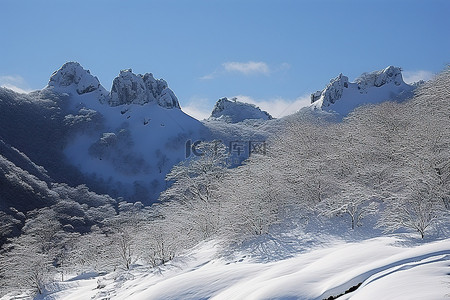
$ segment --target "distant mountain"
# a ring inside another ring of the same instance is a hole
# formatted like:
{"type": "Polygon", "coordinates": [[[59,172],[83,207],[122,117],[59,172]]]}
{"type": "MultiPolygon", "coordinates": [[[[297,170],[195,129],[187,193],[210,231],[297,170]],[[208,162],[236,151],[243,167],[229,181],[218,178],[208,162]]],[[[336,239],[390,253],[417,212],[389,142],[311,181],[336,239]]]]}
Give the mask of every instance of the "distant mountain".
{"type": "Polygon", "coordinates": [[[225,97],[218,100],[215,105],[211,114],[210,119],[221,120],[230,123],[237,123],[246,120],[250,119],[269,120],[273,119],[271,115],[252,104],[241,102],[234,98],[230,100],[225,97]]]}
{"type": "Polygon", "coordinates": [[[379,103],[390,100],[401,100],[411,97],[415,86],[406,84],[402,77],[401,68],[390,66],[382,70],[369,73],[364,73],[353,82],[349,82],[348,77],[342,74],[331,80],[329,84],[322,90],[311,94],[311,104],[309,108],[313,110],[320,110],[328,112],[334,112],[344,116],[357,107],[366,104],[370,104],[379,103]]]}
{"type": "Polygon", "coordinates": [[[119,74],[113,81],[111,92],[107,92],[100,83],[97,77],[91,75],[89,70],[85,70],[78,62],[67,62],[58,70],[53,73],[46,88],[59,93],[68,93],[74,95],[84,95],[88,94],[92,97],[95,97],[101,103],[107,103],[111,106],[117,106],[127,104],[138,104],[143,105],[149,103],[156,103],[160,106],[166,108],[180,108],[177,98],[171,89],[169,89],[166,81],[162,79],[155,79],[151,73],[147,73],[144,75],[138,74],[134,74],[131,69],[121,70],[119,74]]]}
{"type": "Polygon", "coordinates": [[[208,130],[202,123],[182,112],[176,96],[163,79],[155,79],[151,73],[143,75],[133,73],[131,69],[122,70],[113,81],[112,88],[109,94],[100,84],[98,79],[82,68],[78,63],[69,62],[53,73],[46,89],[59,94],[67,95],[65,123],[72,128],[71,136],[64,149],[64,153],[70,162],[84,174],[93,178],[107,188],[108,192],[114,196],[126,196],[130,199],[147,203],[155,201],[160,193],[165,187],[165,176],[175,164],[186,157],[185,145],[187,141],[199,139],[207,135],[208,130]]]}

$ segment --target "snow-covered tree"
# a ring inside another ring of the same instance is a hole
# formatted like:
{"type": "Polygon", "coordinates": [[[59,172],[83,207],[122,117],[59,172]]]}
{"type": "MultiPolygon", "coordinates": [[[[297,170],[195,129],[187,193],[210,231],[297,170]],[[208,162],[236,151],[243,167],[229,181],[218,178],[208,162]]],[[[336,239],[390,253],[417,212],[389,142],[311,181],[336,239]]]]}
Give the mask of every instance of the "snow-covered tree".
{"type": "Polygon", "coordinates": [[[448,222],[448,213],[445,212],[445,207],[431,187],[423,183],[418,182],[414,185],[410,185],[396,197],[387,202],[386,207],[378,225],[384,228],[386,232],[391,232],[403,228],[418,231],[423,239],[428,228],[441,222],[448,222]]]}
{"type": "Polygon", "coordinates": [[[161,265],[163,265],[174,258],[177,253],[184,248],[184,237],[182,232],[175,230],[178,228],[177,224],[170,223],[167,219],[157,219],[150,222],[145,228],[144,239],[141,244],[142,250],[142,258],[147,262],[154,267],[161,265]]]}
{"type": "Polygon", "coordinates": [[[74,240],[73,250],[70,253],[70,258],[69,262],[75,273],[91,272],[93,271],[98,272],[111,271],[118,267],[116,249],[111,236],[106,234],[102,229],[95,225],[91,227],[91,232],[83,234],[79,238],[74,240]]]}
{"type": "Polygon", "coordinates": [[[61,224],[56,220],[54,212],[49,209],[43,209],[38,211],[34,211],[28,214],[25,225],[20,236],[11,240],[7,247],[5,254],[1,259],[1,262],[4,267],[2,276],[5,280],[4,285],[20,290],[33,290],[40,294],[43,292],[46,284],[54,280],[54,276],[56,273],[55,263],[61,248],[66,241],[64,232],[62,232],[61,224]]]}
{"type": "Polygon", "coordinates": [[[246,164],[231,171],[227,175],[220,190],[221,216],[222,223],[221,228],[221,233],[228,239],[233,242],[239,242],[244,240],[250,236],[268,234],[271,226],[280,221],[280,212],[282,208],[282,195],[283,185],[281,184],[280,177],[275,171],[275,169],[269,170],[262,161],[264,157],[254,157],[246,162],[246,164]]]}
{"type": "Polygon", "coordinates": [[[54,280],[55,270],[54,266],[52,264],[52,258],[41,250],[43,249],[38,245],[36,240],[31,236],[23,235],[19,238],[13,239],[7,252],[0,259],[3,268],[1,276],[3,280],[2,284],[5,289],[10,290],[20,290],[24,291],[31,290],[39,294],[43,293],[46,284],[47,284],[54,280]]]}
{"type": "MultiPolygon", "coordinates": [[[[290,203],[295,207],[301,207],[305,215],[313,213],[315,206],[326,198],[334,189],[333,182],[327,169],[327,162],[325,159],[327,152],[331,150],[333,135],[326,133],[334,131],[333,126],[327,123],[308,120],[294,120],[287,123],[284,127],[284,133],[278,137],[274,138],[270,144],[269,155],[270,165],[280,171],[280,175],[287,186],[283,188],[291,194],[287,196],[290,203]]],[[[298,209],[295,213],[299,213],[298,209]]]]}
{"type": "Polygon", "coordinates": [[[218,213],[217,192],[223,177],[227,170],[227,163],[228,153],[226,147],[218,142],[215,141],[211,142],[201,142],[197,148],[201,155],[190,160],[182,162],[174,167],[166,177],[166,180],[174,184],[161,194],[161,200],[166,201],[174,200],[182,204],[185,208],[186,212],[192,214],[190,217],[186,215],[197,232],[201,232],[203,238],[207,238],[213,235],[218,229],[218,213]]]}
{"type": "Polygon", "coordinates": [[[450,193],[450,177],[449,168],[450,154],[448,150],[450,146],[450,112],[448,101],[450,97],[449,90],[445,86],[450,77],[448,70],[442,74],[436,81],[424,85],[413,99],[403,104],[390,104],[394,109],[389,112],[382,109],[388,105],[374,107],[372,111],[377,115],[390,119],[388,128],[395,128],[395,130],[383,130],[384,138],[380,141],[390,141],[389,145],[384,143],[382,151],[387,154],[384,169],[387,165],[390,169],[385,177],[387,182],[381,198],[386,202],[384,211],[378,225],[388,231],[393,231],[402,228],[418,231],[423,237],[428,229],[437,225],[448,223],[448,204],[450,193]]]}
{"type": "Polygon", "coordinates": [[[343,189],[319,204],[318,207],[321,214],[331,217],[336,216],[345,215],[349,217],[351,222],[351,229],[361,225],[361,221],[367,216],[376,214],[378,211],[378,203],[371,201],[369,196],[368,198],[368,190],[361,187],[355,187],[353,183],[347,181],[346,185],[352,186],[350,191],[343,189]]]}
{"type": "Polygon", "coordinates": [[[355,130],[352,124],[343,123],[334,132],[338,137],[331,147],[332,151],[327,153],[325,159],[327,166],[328,181],[333,181],[333,192],[323,201],[317,205],[320,209],[320,213],[331,217],[337,215],[346,215],[350,217],[351,227],[353,229],[361,224],[362,219],[367,216],[377,213],[378,203],[374,201],[376,194],[373,188],[373,180],[371,172],[368,168],[376,159],[370,150],[372,141],[367,139],[365,135],[355,130]]]}

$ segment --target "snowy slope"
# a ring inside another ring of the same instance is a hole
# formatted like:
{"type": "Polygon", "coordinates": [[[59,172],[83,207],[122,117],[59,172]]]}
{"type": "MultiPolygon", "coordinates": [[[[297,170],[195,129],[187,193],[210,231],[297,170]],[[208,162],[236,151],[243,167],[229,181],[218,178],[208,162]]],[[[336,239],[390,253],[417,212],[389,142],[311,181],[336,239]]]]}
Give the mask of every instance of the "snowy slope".
{"type": "Polygon", "coordinates": [[[427,243],[413,243],[398,236],[387,236],[352,243],[336,242],[326,245],[327,248],[318,248],[307,251],[292,258],[267,263],[255,262],[244,253],[238,259],[234,260],[217,257],[218,247],[214,242],[205,243],[186,255],[158,269],[147,270],[141,267],[126,273],[117,272],[103,276],[97,276],[55,284],[44,297],[37,299],[132,299],[136,300],[165,299],[323,299],[343,293],[350,288],[361,283],[363,284],[354,292],[346,295],[339,299],[442,299],[450,292],[450,287],[448,278],[450,258],[450,239],[427,243]],[[100,289],[96,288],[100,282],[104,286],[100,289]]]}
{"type": "Polygon", "coordinates": [[[334,112],[344,116],[357,107],[366,104],[373,104],[393,100],[401,100],[410,97],[415,87],[404,82],[402,78],[401,69],[397,67],[390,66],[382,70],[363,74],[353,82],[349,82],[348,77],[341,74],[330,81],[326,88],[321,91],[317,91],[311,95],[311,102],[310,109],[315,110],[320,110],[328,112],[334,112]]]}
{"type": "Polygon", "coordinates": [[[164,80],[155,80],[151,74],[135,75],[129,70],[123,70],[115,80],[111,93],[106,92],[97,79],[77,63],[69,62],[53,74],[46,89],[68,95],[66,122],[72,124],[83,122],[91,125],[74,131],[64,151],[69,161],[84,173],[105,184],[113,196],[132,196],[133,200],[147,202],[156,200],[158,195],[165,187],[165,176],[173,165],[185,158],[185,141],[199,139],[207,130],[200,122],[182,112],[175,96],[164,80]]]}

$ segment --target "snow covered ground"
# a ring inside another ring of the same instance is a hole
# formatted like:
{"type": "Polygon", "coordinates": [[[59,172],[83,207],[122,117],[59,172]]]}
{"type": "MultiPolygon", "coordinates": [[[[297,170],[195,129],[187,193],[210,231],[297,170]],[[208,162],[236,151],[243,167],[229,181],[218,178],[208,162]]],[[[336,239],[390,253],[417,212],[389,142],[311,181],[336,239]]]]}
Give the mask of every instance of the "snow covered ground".
{"type": "MultiPolygon", "coordinates": [[[[46,294],[35,299],[69,300],[84,299],[128,299],[132,300],[169,299],[325,299],[342,294],[351,287],[362,284],[356,291],[344,295],[339,299],[447,299],[450,295],[450,239],[428,242],[424,242],[407,235],[392,235],[372,238],[357,242],[334,241],[297,254],[293,257],[276,261],[262,262],[244,251],[232,255],[222,255],[220,244],[216,240],[204,243],[163,267],[151,269],[140,266],[126,272],[116,272],[104,275],[88,274],[49,286],[46,294]]],[[[4,297],[3,300],[14,298],[4,297]]]]}

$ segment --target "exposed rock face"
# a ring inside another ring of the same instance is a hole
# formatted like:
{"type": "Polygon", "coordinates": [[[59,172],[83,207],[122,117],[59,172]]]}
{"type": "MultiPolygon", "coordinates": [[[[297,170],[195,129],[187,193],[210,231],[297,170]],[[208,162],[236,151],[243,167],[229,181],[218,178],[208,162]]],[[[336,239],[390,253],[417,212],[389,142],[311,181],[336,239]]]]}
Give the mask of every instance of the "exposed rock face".
{"type": "Polygon", "coordinates": [[[172,90],[168,88],[164,88],[161,92],[159,99],[158,97],[157,100],[159,105],[166,108],[180,108],[177,98],[172,90]]]}
{"type": "Polygon", "coordinates": [[[236,123],[241,122],[247,119],[257,119],[268,120],[273,119],[271,115],[252,104],[240,102],[235,99],[230,100],[226,98],[222,98],[217,101],[211,114],[210,119],[220,119],[230,123],[236,123]]]}
{"type": "Polygon", "coordinates": [[[48,86],[59,87],[68,87],[74,85],[78,94],[83,94],[91,92],[99,88],[100,86],[98,79],[90,74],[90,71],[83,69],[79,63],[75,62],[68,62],[63,65],[60,69],[54,72],[51,76],[49,81],[48,86]]]}
{"type": "Polygon", "coordinates": [[[377,71],[370,73],[364,73],[354,81],[362,88],[367,87],[373,87],[371,86],[380,87],[387,83],[394,82],[394,84],[398,86],[404,83],[401,72],[401,68],[392,66],[389,66],[383,70],[377,71]]]}
{"type": "Polygon", "coordinates": [[[390,66],[382,70],[369,73],[365,73],[356,79],[354,83],[350,83],[347,76],[342,75],[342,73],[337,77],[331,80],[324,90],[315,92],[316,93],[311,94],[311,103],[315,103],[316,101],[321,100],[321,107],[327,107],[333,104],[342,97],[344,90],[350,87],[350,89],[365,90],[372,87],[381,87],[387,84],[391,84],[398,86],[406,85],[402,79],[401,68],[390,66]]]}
{"type": "Polygon", "coordinates": [[[134,74],[131,69],[121,70],[119,76],[114,79],[110,95],[109,103],[111,106],[115,106],[125,104],[138,104],[142,105],[151,102],[155,102],[159,105],[166,108],[180,108],[178,100],[173,92],[168,87],[167,83],[162,79],[155,79],[151,73],[147,73],[143,75],[139,74],[134,74]]]}
{"type": "Polygon", "coordinates": [[[118,76],[114,79],[111,92],[107,92],[100,83],[97,77],[91,75],[89,70],[85,70],[78,62],[67,62],[58,70],[53,73],[47,86],[47,88],[53,89],[58,92],[69,93],[76,93],[80,95],[96,92],[95,96],[102,103],[107,103],[112,106],[116,106],[124,104],[138,104],[155,103],[165,108],[180,108],[179,102],[173,91],[169,89],[166,81],[162,79],[155,79],[151,73],[141,74],[134,74],[131,69],[122,70],[118,76]]]}
{"type": "Polygon", "coordinates": [[[125,70],[121,70],[119,76],[114,79],[113,82],[111,91],[109,104],[112,106],[117,106],[117,105],[134,103],[137,104],[143,104],[147,102],[147,98],[145,94],[146,89],[142,78],[134,74],[130,68],[125,70]]]}
{"type": "Polygon", "coordinates": [[[51,88],[63,92],[71,92],[74,88],[77,94],[81,95],[93,92],[97,92],[101,102],[104,102],[105,98],[107,98],[108,93],[103,87],[100,83],[97,77],[91,75],[89,70],[85,70],[79,63],[75,62],[67,62],[58,70],[53,73],[50,78],[47,88],[51,88]]]}
{"type": "Polygon", "coordinates": [[[344,88],[348,88],[349,81],[347,76],[345,76],[341,73],[337,78],[332,79],[325,89],[322,92],[318,91],[311,95],[311,104],[317,100],[321,97],[323,97],[323,106],[327,106],[335,103],[335,101],[342,97],[343,92],[344,88]]]}

